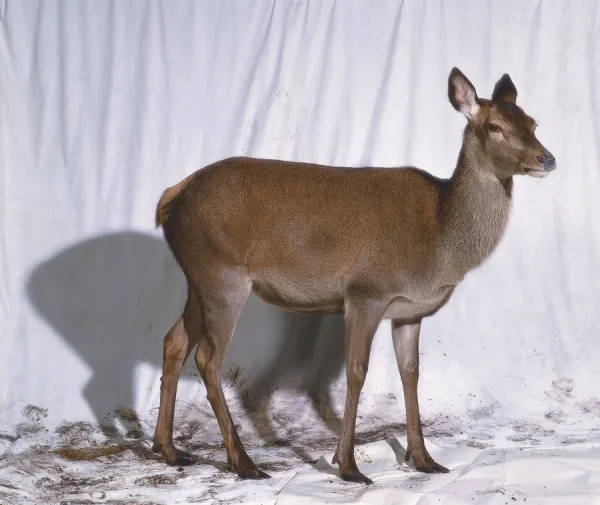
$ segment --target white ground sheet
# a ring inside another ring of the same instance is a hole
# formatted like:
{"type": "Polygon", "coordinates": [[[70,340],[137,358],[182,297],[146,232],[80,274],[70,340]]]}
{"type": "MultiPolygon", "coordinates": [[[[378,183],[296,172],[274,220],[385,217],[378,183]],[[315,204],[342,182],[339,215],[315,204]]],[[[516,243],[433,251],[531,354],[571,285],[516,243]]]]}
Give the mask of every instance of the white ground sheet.
{"type": "Polygon", "coordinates": [[[184,1],[0,0],[0,504],[358,503],[447,504],[472,503],[600,504],[600,338],[600,168],[600,4],[592,0],[516,1],[318,0],[184,1]],[[405,408],[387,324],[382,324],[375,339],[369,373],[359,407],[357,457],[360,468],[376,482],[373,487],[342,483],[330,463],[345,395],[342,318],[286,314],[251,297],[240,321],[226,360],[226,394],[248,452],[273,479],[246,483],[226,471],[220,433],[191,359],[177,392],[176,443],[199,461],[182,471],[166,466],[149,450],[157,413],[163,336],[182,311],[186,283],[152,220],[160,192],[200,167],[227,156],[246,155],[352,166],[413,164],[447,178],[455,166],[465,120],[448,104],[446,82],[451,67],[458,66],[475,85],[480,96],[489,97],[497,79],[507,71],[517,86],[520,104],[539,121],[538,138],[557,156],[558,170],[542,181],[517,177],[512,217],[504,241],[486,264],[468,276],[445,308],[422,325],[420,394],[427,446],[450,474],[433,476],[417,473],[403,462],[405,408]]]}

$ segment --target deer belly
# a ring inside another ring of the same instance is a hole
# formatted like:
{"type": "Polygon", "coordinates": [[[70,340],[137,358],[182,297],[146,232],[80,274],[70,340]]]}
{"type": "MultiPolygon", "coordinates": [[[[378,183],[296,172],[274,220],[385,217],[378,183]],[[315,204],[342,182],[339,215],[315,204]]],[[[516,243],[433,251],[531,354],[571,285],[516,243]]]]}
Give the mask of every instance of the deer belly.
{"type": "Polygon", "coordinates": [[[344,300],[335,289],[327,289],[323,286],[318,287],[314,284],[305,287],[288,283],[277,283],[259,282],[255,280],[253,283],[253,289],[254,293],[267,303],[280,307],[282,309],[297,312],[329,314],[343,312],[344,308],[344,300]]]}

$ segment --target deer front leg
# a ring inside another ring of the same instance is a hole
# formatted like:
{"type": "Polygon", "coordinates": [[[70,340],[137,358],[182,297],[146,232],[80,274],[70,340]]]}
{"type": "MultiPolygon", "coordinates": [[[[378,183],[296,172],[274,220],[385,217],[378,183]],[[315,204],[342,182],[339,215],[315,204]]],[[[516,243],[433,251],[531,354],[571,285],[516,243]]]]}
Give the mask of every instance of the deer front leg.
{"type": "Polygon", "coordinates": [[[346,401],[341,431],[336,452],[332,462],[339,465],[340,476],[343,480],[368,484],[374,483],[358,470],[354,455],[354,448],[355,426],[359,396],[367,374],[371,344],[376,330],[379,324],[385,308],[380,304],[362,302],[358,304],[348,303],[345,311],[346,327],[346,365],[347,387],[346,401]]]}
{"type": "Polygon", "coordinates": [[[425,447],[420,416],[417,391],[419,375],[419,337],[421,322],[410,324],[403,324],[395,319],[392,323],[392,331],[394,348],[403,386],[407,420],[407,446],[406,461],[412,458],[417,470],[426,473],[447,473],[449,470],[435,462],[428,452],[425,447]]]}

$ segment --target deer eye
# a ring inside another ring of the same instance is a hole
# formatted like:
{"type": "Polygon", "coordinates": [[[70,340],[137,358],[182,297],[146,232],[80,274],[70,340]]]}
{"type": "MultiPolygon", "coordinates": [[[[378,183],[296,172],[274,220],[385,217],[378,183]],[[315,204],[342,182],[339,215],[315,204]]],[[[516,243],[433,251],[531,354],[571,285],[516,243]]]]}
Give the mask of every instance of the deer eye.
{"type": "Polygon", "coordinates": [[[500,127],[498,125],[491,123],[488,126],[490,132],[500,132],[502,131],[500,127]]]}

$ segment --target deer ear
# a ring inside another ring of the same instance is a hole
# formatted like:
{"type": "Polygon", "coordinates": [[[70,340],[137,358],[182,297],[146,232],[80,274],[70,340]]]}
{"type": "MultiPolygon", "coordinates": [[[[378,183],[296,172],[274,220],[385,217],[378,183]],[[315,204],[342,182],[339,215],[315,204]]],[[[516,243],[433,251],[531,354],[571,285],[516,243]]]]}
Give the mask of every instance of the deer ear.
{"type": "Polygon", "coordinates": [[[517,95],[517,90],[508,74],[504,74],[498,81],[495,86],[492,96],[492,101],[496,103],[501,102],[505,102],[516,103],[517,95]]]}
{"type": "Polygon", "coordinates": [[[466,77],[458,68],[454,67],[451,72],[448,79],[448,96],[451,103],[456,110],[463,113],[469,119],[479,112],[480,108],[479,100],[475,89],[471,82],[466,77]]]}

